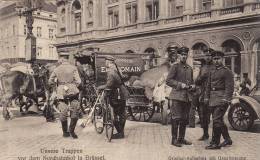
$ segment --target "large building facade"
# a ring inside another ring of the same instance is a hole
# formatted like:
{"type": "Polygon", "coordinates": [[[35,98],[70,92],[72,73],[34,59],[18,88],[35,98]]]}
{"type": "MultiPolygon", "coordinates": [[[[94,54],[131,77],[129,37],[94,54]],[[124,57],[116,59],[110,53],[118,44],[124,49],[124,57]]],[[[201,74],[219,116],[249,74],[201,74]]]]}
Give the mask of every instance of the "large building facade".
{"type": "Polygon", "coordinates": [[[202,50],[209,47],[217,50],[221,50],[225,52],[225,64],[235,73],[240,76],[244,73],[248,73],[253,82],[256,83],[256,78],[260,70],[260,37],[260,0],[57,0],[58,27],[57,30],[57,48],[58,52],[67,52],[72,55],[79,50],[97,48],[101,51],[107,52],[140,53],[151,53],[155,55],[153,61],[154,65],[159,65],[167,52],[167,48],[172,45],[183,46],[190,47],[191,59],[198,59],[203,55],[202,50]]]}
{"type": "MultiPolygon", "coordinates": [[[[0,58],[0,62],[10,62],[12,63],[20,61],[25,61],[25,40],[27,35],[27,31],[26,20],[24,16],[20,17],[15,9],[16,7],[16,3],[8,1],[4,3],[0,3],[0,58]]],[[[33,13],[34,19],[33,29],[33,33],[36,38],[36,60],[57,60],[57,53],[56,48],[54,45],[56,42],[57,19],[56,10],[56,5],[52,3],[44,3],[42,9],[33,13]]]]}

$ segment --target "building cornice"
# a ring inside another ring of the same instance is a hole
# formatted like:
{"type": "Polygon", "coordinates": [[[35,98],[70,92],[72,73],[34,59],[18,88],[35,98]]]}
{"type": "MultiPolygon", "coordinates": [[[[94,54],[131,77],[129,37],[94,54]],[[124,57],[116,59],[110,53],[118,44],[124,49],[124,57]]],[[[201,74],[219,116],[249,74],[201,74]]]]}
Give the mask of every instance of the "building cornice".
{"type": "MultiPolygon", "coordinates": [[[[103,37],[105,36],[95,38],[87,39],[85,37],[84,41],[83,39],[77,41],[73,41],[64,43],[57,43],[56,45],[57,47],[71,45],[83,44],[96,43],[101,43],[109,41],[119,40],[128,39],[134,37],[151,37],[151,34],[156,36],[157,35],[161,35],[164,33],[180,33],[189,31],[191,29],[195,30],[200,29],[205,29],[209,30],[213,28],[216,29],[216,27],[228,26],[232,25],[235,27],[236,24],[240,24],[252,22],[257,22],[255,23],[259,24],[260,15],[258,13],[257,15],[253,15],[241,17],[238,17],[230,19],[222,19],[214,21],[210,21],[198,23],[188,24],[181,26],[177,26],[173,28],[172,26],[169,26],[159,29],[156,27],[153,29],[145,31],[140,31],[124,34],[124,32],[123,31],[121,35],[111,36],[103,37]]],[[[110,29],[102,29],[98,30],[93,30],[89,32],[106,32],[110,29]]],[[[71,35],[57,36],[57,39],[61,38],[68,38],[71,36],[75,36],[75,34],[71,35]]],[[[84,38],[84,32],[83,32],[79,35],[84,38]]]]}

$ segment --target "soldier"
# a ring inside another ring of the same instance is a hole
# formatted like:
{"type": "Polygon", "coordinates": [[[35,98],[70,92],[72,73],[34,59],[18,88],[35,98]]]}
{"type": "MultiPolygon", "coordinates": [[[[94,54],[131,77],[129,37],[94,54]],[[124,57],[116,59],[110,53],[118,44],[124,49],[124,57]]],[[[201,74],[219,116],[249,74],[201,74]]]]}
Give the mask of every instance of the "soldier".
{"type": "Polygon", "coordinates": [[[204,50],[205,58],[205,64],[201,67],[199,75],[196,80],[195,83],[196,85],[200,87],[199,103],[198,110],[200,121],[201,128],[203,128],[203,133],[202,137],[199,138],[200,141],[206,140],[209,138],[208,129],[210,121],[210,114],[208,106],[204,104],[205,90],[206,90],[207,82],[209,75],[210,70],[211,70],[216,67],[215,66],[212,61],[212,57],[211,55],[214,50],[210,48],[206,50],[204,50]]]}
{"type": "Polygon", "coordinates": [[[234,83],[233,74],[228,68],[223,65],[224,55],[224,53],[220,51],[215,51],[212,53],[213,61],[215,68],[211,70],[209,76],[207,85],[206,89],[206,93],[205,102],[209,107],[211,111],[213,118],[213,133],[212,142],[208,147],[207,145],[206,149],[219,149],[228,145],[232,145],[232,141],[229,135],[227,127],[224,122],[223,118],[228,108],[229,104],[230,100],[231,101],[234,89],[234,83]],[[219,145],[220,141],[221,135],[221,133],[224,139],[224,142],[219,145]]]}
{"type": "Polygon", "coordinates": [[[78,87],[80,86],[81,82],[81,80],[78,72],[76,66],[72,65],[68,62],[68,55],[64,55],[60,54],[60,58],[59,61],[61,64],[56,68],[54,70],[51,75],[49,79],[49,84],[54,85],[56,80],[57,82],[57,98],[59,102],[58,106],[61,111],[60,116],[60,120],[62,125],[63,137],[68,137],[70,136],[75,139],[79,137],[74,132],[76,126],[79,115],[79,106],[78,97],[79,91],[78,87]],[[68,123],[67,119],[68,115],[68,111],[70,111],[70,117],[71,119],[69,127],[69,133],[68,130],[68,123]]]}
{"type": "Polygon", "coordinates": [[[178,58],[177,52],[178,48],[177,46],[172,46],[168,47],[168,60],[171,66],[172,64],[173,66],[174,62],[175,64],[178,58]]]}
{"type": "Polygon", "coordinates": [[[186,63],[188,55],[189,49],[186,47],[182,47],[177,50],[179,55],[180,55],[180,62],[177,63],[172,66],[170,70],[166,80],[166,84],[171,87],[172,87],[172,90],[169,96],[170,101],[171,99],[171,104],[170,108],[172,117],[171,116],[172,130],[171,128],[172,136],[172,140],[171,144],[177,147],[181,147],[183,145],[181,144],[187,145],[191,145],[192,143],[186,140],[185,139],[186,125],[188,124],[189,120],[189,115],[192,97],[190,93],[191,90],[194,89],[193,80],[193,72],[191,66],[190,66],[186,63]],[[178,129],[179,131],[179,136],[178,133],[178,129]]]}
{"type": "Polygon", "coordinates": [[[98,90],[109,89],[110,89],[109,97],[109,101],[114,110],[114,117],[115,115],[114,121],[114,125],[117,131],[118,132],[111,137],[114,139],[124,138],[124,130],[126,119],[125,106],[126,108],[126,95],[127,95],[125,86],[124,86],[121,74],[117,68],[115,62],[115,58],[112,56],[108,56],[106,57],[107,77],[107,81],[105,85],[98,86],[98,90]]]}

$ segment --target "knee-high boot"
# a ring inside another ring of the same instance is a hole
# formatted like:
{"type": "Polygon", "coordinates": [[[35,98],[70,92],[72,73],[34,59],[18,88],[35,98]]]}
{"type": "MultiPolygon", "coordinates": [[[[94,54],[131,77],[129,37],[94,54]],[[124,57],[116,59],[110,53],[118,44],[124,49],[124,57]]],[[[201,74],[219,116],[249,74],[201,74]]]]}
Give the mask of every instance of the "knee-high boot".
{"type": "Polygon", "coordinates": [[[220,143],[221,132],[221,128],[219,127],[214,127],[213,129],[213,133],[212,142],[208,147],[207,145],[206,149],[214,149],[212,150],[216,149],[220,149],[222,147],[218,144],[220,143]]]}
{"type": "Polygon", "coordinates": [[[171,129],[172,139],[171,144],[177,147],[182,147],[182,145],[178,142],[177,137],[178,139],[178,125],[179,125],[178,121],[174,120],[171,120],[171,126],[172,124],[171,129]]]}
{"type": "Polygon", "coordinates": [[[181,122],[179,126],[179,136],[178,140],[180,144],[189,145],[193,144],[185,139],[186,128],[186,124],[182,122],[181,122]]]}
{"type": "Polygon", "coordinates": [[[61,121],[62,129],[63,133],[63,137],[69,137],[70,135],[68,131],[68,124],[67,120],[65,121],[61,121]]]}
{"type": "Polygon", "coordinates": [[[232,145],[232,141],[228,131],[228,129],[226,125],[225,124],[222,128],[221,126],[221,132],[224,139],[224,143],[223,141],[220,145],[222,147],[224,147],[228,145],[232,145]]]}
{"type": "Polygon", "coordinates": [[[78,137],[75,133],[74,131],[78,120],[77,118],[71,118],[70,127],[69,125],[69,130],[71,137],[73,137],[75,139],[79,138],[78,137]]]}

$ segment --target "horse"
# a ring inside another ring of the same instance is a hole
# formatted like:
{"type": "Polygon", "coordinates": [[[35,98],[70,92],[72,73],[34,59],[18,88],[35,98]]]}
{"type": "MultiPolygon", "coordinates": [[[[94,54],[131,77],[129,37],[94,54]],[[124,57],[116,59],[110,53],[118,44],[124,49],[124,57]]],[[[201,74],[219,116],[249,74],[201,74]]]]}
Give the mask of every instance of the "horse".
{"type": "Polygon", "coordinates": [[[2,98],[1,102],[3,107],[3,117],[7,120],[11,118],[10,116],[10,112],[8,109],[11,104],[12,104],[12,100],[16,100],[20,107],[20,111],[23,115],[24,113],[23,108],[25,105],[25,113],[27,113],[29,108],[32,104],[36,104],[38,108],[39,104],[38,97],[42,97],[43,101],[48,99],[48,97],[50,97],[51,92],[51,88],[48,84],[48,79],[50,75],[51,70],[53,70],[51,67],[55,66],[55,64],[53,65],[49,65],[49,67],[47,68],[43,66],[36,66],[32,67],[34,74],[28,74],[21,71],[8,71],[1,75],[0,79],[3,92],[2,98]],[[24,97],[27,97],[25,101],[24,97]]]}

